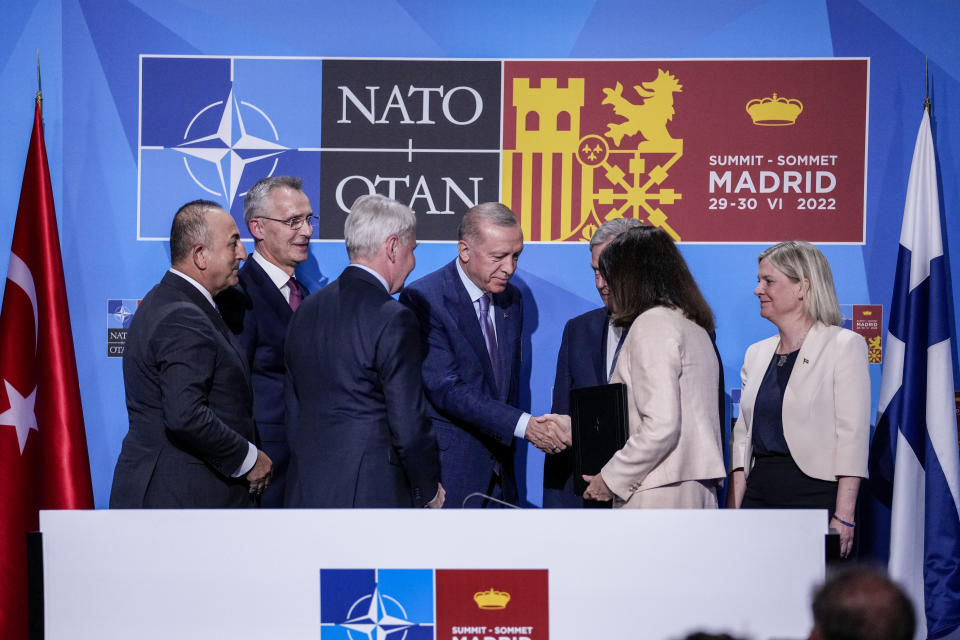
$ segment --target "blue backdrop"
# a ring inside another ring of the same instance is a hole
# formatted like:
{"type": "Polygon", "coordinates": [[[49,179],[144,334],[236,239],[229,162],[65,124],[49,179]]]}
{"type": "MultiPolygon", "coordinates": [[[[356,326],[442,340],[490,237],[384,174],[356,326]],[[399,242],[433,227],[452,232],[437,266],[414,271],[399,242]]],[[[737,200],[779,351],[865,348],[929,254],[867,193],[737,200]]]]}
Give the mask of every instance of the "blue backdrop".
{"type": "MultiPolygon", "coordinates": [[[[960,20],[960,6],[954,3],[887,0],[765,0],[638,2],[630,0],[533,2],[497,0],[440,3],[432,0],[355,0],[351,2],[216,0],[17,0],[6,5],[0,31],[0,241],[0,274],[5,272],[31,122],[36,79],[35,55],[40,50],[44,84],[46,139],[57,206],[96,501],[101,508],[107,504],[112,471],[127,424],[119,359],[106,357],[107,300],[140,298],[161,276],[169,261],[166,242],[137,242],[137,168],[139,54],[356,57],[591,58],[871,57],[866,245],[822,247],[833,266],[842,304],[889,304],[907,176],[924,95],[924,60],[928,57],[948,256],[960,232],[958,180],[960,173],[960,52],[954,31],[960,20]]],[[[564,320],[598,305],[585,245],[528,245],[521,259],[518,277],[527,297],[529,383],[525,394],[533,413],[548,411],[557,349],[564,320]]],[[[746,345],[773,333],[774,327],[759,317],[754,288],[758,247],[749,245],[683,245],[682,250],[715,311],[728,388],[739,387],[739,368],[746,345]]],[[[336,276],[347,262],[342,244],[317,243],[302,275],[314,285],[336,276]]],[[[452,243],[420,245],[414,279],[442,265],[455,255],[452,243]]],[[[541,456],[533,449],[526,457],[527,500],[540,505],[541,456]]],[[[879,387],[880,366],[872,365],[875,400],[879,387]]]]}

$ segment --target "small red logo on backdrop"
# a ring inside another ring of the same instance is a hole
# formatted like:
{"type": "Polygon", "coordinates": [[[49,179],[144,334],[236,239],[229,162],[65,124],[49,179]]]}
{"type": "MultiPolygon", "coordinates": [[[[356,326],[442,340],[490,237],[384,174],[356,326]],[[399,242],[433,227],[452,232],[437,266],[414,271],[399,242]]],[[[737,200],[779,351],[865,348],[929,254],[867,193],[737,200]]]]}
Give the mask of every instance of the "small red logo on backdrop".
{"type": "Polygon", "coordinates": [[[548,570],[451,570],[437,569],[435,573],[436,613],[436,640],[547,640],[549,636],[548,585],[548,570]]]}
{"type": "Polygon", "coordinates": [[[882,364],[882,305],[855,305],[851,306],[853,311],[852,330],[864,337],[868,346],[868,362],[872,364],[882,364]]]}

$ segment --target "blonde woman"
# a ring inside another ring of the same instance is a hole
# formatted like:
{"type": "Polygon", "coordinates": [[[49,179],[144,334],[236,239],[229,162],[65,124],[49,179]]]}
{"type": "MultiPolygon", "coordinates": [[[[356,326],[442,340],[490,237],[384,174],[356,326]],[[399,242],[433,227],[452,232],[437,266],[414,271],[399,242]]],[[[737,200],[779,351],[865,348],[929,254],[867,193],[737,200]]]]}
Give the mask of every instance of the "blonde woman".
{"type": "Polygon", "coordinates": [[[734,427],[731,451],[731,481],[727,503],[738,508],[821,508],[829,511],[830,527],[839,531],[842,557],[850,556],[853,546],[856,502],[860,479],[867,476],[870,402],[870,387],[866,342],[860,335],[840,327],[842,321],[829,263],[819,249],[804,241],[790,241],[773,246],[759,255],[757,294],[761,315],[776,326],[778,334],[748,347],[743,361],[740,415],[734,427]]]}

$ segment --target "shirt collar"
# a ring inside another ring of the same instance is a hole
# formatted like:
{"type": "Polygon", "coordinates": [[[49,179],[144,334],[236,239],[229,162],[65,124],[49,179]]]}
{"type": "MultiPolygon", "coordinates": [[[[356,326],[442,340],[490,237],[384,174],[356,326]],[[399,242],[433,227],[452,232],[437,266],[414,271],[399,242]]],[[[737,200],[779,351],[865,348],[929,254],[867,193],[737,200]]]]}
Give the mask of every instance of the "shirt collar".
{"type": "Polygon", "coordinates": [[[456,260],[456,268],[462,282],[472,302],[476,303],[485,294],[465,273],[460,262],[459,257],[456,260]]]}
{"type": "Polygon", "coordinates": [[[381,284],[388,293],[390,292],[388,284],[386,280],[383,276],[373,269],[365,265],[354,263],[352,263],[348,266],[359,268],[369,273],[375,277],[381,284]]]}
{"type": "Polygon", "coordinates": [[[171,267],[169,270],[171,273],[175,274],[184,279],[198,290],[199,290],[206,300],[216,309],[216,305],[210,292],[198,282],[186,274],[171,267]]]}
{"type": "Polygon", "coordinates": [[[288,285],[291,276],[278,266],[272,263],[255,250],[252,254],[252,258],[264,271],[270,279],[278,288],[282,288],[288,285]]]}

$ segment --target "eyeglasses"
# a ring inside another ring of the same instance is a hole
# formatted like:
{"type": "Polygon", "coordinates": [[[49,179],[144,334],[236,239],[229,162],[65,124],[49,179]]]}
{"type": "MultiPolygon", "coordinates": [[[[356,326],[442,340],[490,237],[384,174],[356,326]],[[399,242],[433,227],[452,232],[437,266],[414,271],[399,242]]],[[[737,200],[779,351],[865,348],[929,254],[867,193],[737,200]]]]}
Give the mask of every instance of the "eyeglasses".
{"type": "Polygon", "coordinates": [[[255,216],[259,218],[275,221],[283,224],[287,226],[292,230],[298,230],[306,223],[313,227],[319,219],[317,215],[310,215],[306,216],[297,216],[287,219],[278,219],[265,216],[255,216]]]}

